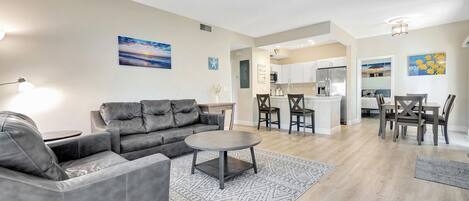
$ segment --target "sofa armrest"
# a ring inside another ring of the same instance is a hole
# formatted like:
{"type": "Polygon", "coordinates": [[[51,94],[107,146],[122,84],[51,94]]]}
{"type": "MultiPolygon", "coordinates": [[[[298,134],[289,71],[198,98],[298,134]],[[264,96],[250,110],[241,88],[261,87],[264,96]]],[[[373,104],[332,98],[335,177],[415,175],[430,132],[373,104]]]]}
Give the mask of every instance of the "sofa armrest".
{"type": "Polygon", "coordinates": [[[219,126],[219,130],[224,130],[224,115],[222,114],[216,114],[202,113],[200,116],[201,123],[211,125],[217,125],[219,126]]]}
{"type": "Polygon", "coordinates": [[[0,187],[3,189],[0,192],[0,198],[7,200],[61,201],[78,201],[101,200],[110,200],[123,201],[128,200],[151,201],[159,200],[164,201],[169,200],[170,160],[165,156],[161,154],[155,154],[132,161],[120,164],[95,172],[82,176],[73,178],[63,181],[54,181],[41,178],[6,169],[0,167],[0,187]]]}
{"type": "Polygon", "coordinates": [[[56,155],[60,163],[70,160],[74,160],[95,154],[100,152],[107,151],[111,151],[111,137],[110,133],[106,132],[101,132],[69,138],[66,139],[49,142],[46,143],[53,151],[56,155]]]}
{"type": "Polygon", "coordinates": [[[91,117],[91,131],[94,132],[109,132],[111,135],[111,147],[113,152],[120,154],[120,132],[118,128],[110,127],[107,126],[102,118],[100,113],[98,112],[100,111],[91,111],[90,115],[91,117]]]}

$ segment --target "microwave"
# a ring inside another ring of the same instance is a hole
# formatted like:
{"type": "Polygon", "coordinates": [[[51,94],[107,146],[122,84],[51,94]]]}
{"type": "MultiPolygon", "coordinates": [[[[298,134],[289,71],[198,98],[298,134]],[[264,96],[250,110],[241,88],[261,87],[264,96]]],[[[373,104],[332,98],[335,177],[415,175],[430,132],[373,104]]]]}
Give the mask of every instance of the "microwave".
{"type": "Polygon", "coordinates": [[[270,82],[272,83],[276,83],[278,80],[278,73],[273,71],[270,73],[270,82]]]}

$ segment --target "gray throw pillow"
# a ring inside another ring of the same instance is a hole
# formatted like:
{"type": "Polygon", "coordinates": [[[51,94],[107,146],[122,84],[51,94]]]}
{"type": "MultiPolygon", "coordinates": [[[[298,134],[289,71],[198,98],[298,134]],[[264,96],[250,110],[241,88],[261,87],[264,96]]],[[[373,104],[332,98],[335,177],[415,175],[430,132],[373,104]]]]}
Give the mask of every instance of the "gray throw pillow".
{"type": "Polygon", "coordinates": [[[147,132],[151,132],[171,128],[174,126],[174,121],[173,114],[171,106],[171,102],[168,100],[141,100],[142,107],[144,123],[147,132]]]}
{"type": "Polygon", "coordinates": [[[0,166],[5,168],[48,179],[58,181],[68,179],[68,177],[62,168],[58,164],[56,156],[44,142],[34,123],[29,117],[26,119],[24,115],[10,112],[0,112],[0,166]]]}
{"type": "Polygon", "coordinates": [[[103,103],[100,109],[100,113],[103,119],[107,126],[112,127],[118,128],[121,135],[135,134],[140,133],[146,133],[143,123],[142,111],[141,104],[133,102],[123,102],[115,103],[103,103]]]}
{"type": "Polygon", "coordinates": [[[177,127],[180,127],[197,123],[200,121],[199,117],[200,113],[200,109],[197,103],[194,99],[185,99],[181,100],[173,100],[171,101],[174,117],[175,123],[177,127]]]}

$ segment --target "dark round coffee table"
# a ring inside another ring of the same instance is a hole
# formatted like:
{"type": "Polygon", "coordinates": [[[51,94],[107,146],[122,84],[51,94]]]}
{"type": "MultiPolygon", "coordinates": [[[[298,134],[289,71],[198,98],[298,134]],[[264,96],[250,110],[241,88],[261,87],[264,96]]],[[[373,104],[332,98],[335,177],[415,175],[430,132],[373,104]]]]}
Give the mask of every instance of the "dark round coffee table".
{"type": "Polygon", "coordinates": [[[220,185],[220,189],[224,189],[224,181],[252,168],[257,175],[257,168],[254,151],[254,146],[258,145],[262,140],[258,135],[247,132],[229,130],[225,131],[219,130],[221,131],[213,131],[192,135],[186,138],[185,141],[188,146],[194,149],[192,165],[191,170],[191,174],[194,174],[194,170],[196,169],[208,175],[219,179],[220,185]],[[227,151],[241,150],[249,148],[251,152],[252,163],[233,158],[227,156],[227,151]],[[200,150],[211,151],[215,151],[219,152],[219,157],[196,165],[197,153],[200,150]]]}

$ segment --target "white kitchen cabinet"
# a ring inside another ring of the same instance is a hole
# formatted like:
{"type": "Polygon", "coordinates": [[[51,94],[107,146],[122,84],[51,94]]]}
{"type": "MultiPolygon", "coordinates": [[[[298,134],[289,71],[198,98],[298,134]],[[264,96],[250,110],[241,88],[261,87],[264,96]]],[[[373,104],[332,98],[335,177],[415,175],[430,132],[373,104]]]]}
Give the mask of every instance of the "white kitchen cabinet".
{"type": "Polygon", "coordinates": [[[304,64],[300,63],[296,63],[298,64],[291,64],[290,67],[290,79],[291,83],[302,83],[304,82],[303,78],[304,68],[304,64]]]}
{"type": "Polygon", "coordinates": [[[305,63],[303,67],[304,69],[303,78],[303,82],[307,83],[316,82],[316,77],[317,63],[315,62],[307,62],[309,63],[305,63]]]}
{"type": "Polygon", "coordinates": [[[278,83],[282,84],[289,83],[290,79],[290,69],[291,65],[287,64],[288,65],[282,65],[281,67],[281,71],[279,79],[279,82],[278,83]]]}
{"type": "Polygon", "coordinates": [[[334,58],[332,62],[333,62],[333,66],[335,67],[340,66],[347,66],[347,62],[345,57],[341,57],[337,58],[334,58]]]}
{"type": "Polygon", "coordinates": [[[338,57],[336,58],[324,59],[316,61],[302,63],[288,64],[281,65],[271,64],[271,70],[278,73],[278,79],[277,84],[297,83],[309,83],[316,82],[316,70],[319,68],[335,67],[342,66],[346,66],[346,57],[338,57]]]}
{"type": "Polygon", "coordinates": [[[271,72],[281,73],[281,65],[275,64],[270,64],[271,66],[271,72]]]}
{"type": "Polygon", "coordinates": [[[319,60],[317,61],[319,69],[320,68],[335,67],[342,66],[346,66],[346,58],[344,57],[338,57],[336,58],[332,58],[319,60]]]}

